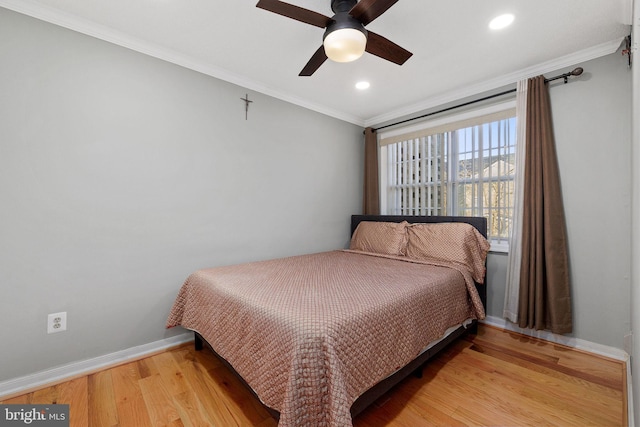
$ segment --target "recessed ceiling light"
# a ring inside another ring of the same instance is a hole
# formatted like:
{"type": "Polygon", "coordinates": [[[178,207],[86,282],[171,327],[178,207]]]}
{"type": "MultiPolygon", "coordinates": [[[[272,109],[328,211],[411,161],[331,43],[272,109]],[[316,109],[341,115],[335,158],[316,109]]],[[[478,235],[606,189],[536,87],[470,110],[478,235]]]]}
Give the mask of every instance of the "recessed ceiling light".
{"type": "Polygon", "coordinates": [[[513,14],[504,14],[499,16],[498,16],[491,20],[489,24],[489,28],[496,30],[502,29],[508,26],[513,22],[515,18],[513,14]]]}
{"type": "Polygon", "coordinates": [[[356,83],[355,87],[360,90],[365,90],[369,88],[370,87],[370,83],[367,81],[361,81],[356,83]]]}

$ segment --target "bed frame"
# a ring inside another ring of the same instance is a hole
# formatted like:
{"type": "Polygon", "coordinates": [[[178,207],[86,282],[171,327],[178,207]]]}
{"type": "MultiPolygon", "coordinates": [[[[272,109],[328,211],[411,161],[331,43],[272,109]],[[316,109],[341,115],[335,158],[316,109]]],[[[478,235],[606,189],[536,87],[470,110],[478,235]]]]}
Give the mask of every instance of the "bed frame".
{"type": "MultiPolygon", "coordinates": [[[[422,373],[421,367],[430,359],[452,342],[468,333],[477,334],[477,321],[474,320],[472,324],[467,327],[460,327],[434,346],[424,352],[411,362],[390,376],[384,379],[363,394],[355,401],[350,410],[353,418],[405,378],[413,374],[420,377],[422,373]]],[[[351,220],[351,235],[361,221],[392,222],[427,223],[450,222],[461,222],[468,223],[475,227],[483,236],[487,237],[487,218],[479,217],[427,216],[372,215],[371,215],[352,215],[351,220]]],[[[242,382],[253,392],[251,388],[225,359],[218,355],[212,347],[195,331],[195,349],[199,351],[206,345],[231,371],[235,373],[242,382]]],[[[475,284],[485,309],[487,298],[486,285],[477,283],[475,284]]],[[[275,419],[279,419],[279,412],[271,408],[265,407],[275,419]]]]}
{"type": "MultiPolygon", "coordinates": [[[[452,342],[468,333],[477,334],[477,321],[474,320],[472,324],[466,328],[461,326],[437,344],[421,354],[415,359],[392,375],[386,378],[361,395],[354,403],[351,408],[352,418],[357,415],[405,378],[412,374],[422,377],[422,366],[430,359],[452,342]]],[[[351,219],[351,235],[361,221],[391,222],[428,223],[451,222],[462,222],[471,224],[485,237],[487,237],[487,219],[483,217],[426,216],[373,215],[353,215],[351,219]]],[[[476,283],[476,288],[480,296],[483,306],[487,307],[487,298],[486,285],[476,283]]]]}

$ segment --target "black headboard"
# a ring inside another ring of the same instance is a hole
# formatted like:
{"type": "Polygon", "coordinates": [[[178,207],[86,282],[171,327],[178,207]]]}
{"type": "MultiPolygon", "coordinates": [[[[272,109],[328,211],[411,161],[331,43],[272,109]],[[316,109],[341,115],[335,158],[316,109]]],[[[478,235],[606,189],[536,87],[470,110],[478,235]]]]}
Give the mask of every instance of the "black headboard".
{"type": "Polygon", "coordinates": [[[453,216],[415,216],[393,215],[352,215],[351,220],[351,235],[354,232],[358,224],[362,221],[391,222],[398,222],[406,221],[410,223],[428,223],[451,222],[463,222],[468,223],[475,227],[484,237],[487,237],[487,219],[483,217],[453,216]]]}
{"type": "MultiPolygon", "coordinates": [[[[352,215],[351,220],[351,232],[352,236],[358,224],[362,221],[391,222],[399,222],[406,221],[410,223],[429,223],[452,222],[461,222],[468,223],[475,227],[483,236],[487,237],[487,219],[483,217],[449,216],[415,216],[393,215],[352,215]]],[[[476,287],[486,311],[487,307],[487,297],[486,274],[485,275],[485,284],[476,283],[476,287]]]]}

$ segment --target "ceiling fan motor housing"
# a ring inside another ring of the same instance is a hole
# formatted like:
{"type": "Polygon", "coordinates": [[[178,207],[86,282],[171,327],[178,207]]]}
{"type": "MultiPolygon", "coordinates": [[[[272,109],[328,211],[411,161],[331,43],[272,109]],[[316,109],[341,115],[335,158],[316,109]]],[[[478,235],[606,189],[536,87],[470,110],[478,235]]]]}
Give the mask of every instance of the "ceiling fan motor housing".
{"type": "Polygon", "coordinates": [[[327,36],[327,35],[337,30],[346,28],[355,29],[362,32],[367,37],[367,32],[362,23],[358,20],[352,17],[349,13],[353,7],[357,4],[357,0],[331,0],[331,8],[335,15],[331,18],[331,22],[327,27],[323,37],[323,41],[327,36]]]}
{"type": "Polygon", "coordinates": [[[335,15],[331,18],[331,22],[327,27],[323,36],[323,40],[331,33],[337,30],[344,29],[355,29],[362,32],[367,37],[367,32],[362,23],[358,20],[349,15],[349,11],[357,4],[357,0],[331,0],[331,8],[335,15]]]}
{"type": "Polygon", "coordinates": [[[331,7],[332,11],[336,14],[343,12],[348,12],[357,4],[357,0],[332,0],[331,3],[331,7]]]}
{"type": "Polygon", "coordinates": [[[367,31],[364,26],[361,22],[354,18],[346,12],[340,12],[333,16],[331,22],[327,27],[323,36],[323,40],[331,33],[337,30],[344,29],[355,29],[363,33],[367,38],[367,31]]]}

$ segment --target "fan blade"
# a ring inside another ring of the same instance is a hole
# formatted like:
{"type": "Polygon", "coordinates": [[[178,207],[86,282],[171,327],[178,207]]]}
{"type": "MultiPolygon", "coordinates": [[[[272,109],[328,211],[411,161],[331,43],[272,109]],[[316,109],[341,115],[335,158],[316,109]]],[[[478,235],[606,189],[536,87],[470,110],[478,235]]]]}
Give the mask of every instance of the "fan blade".
{"type": "Polygon", "coordinates": [[[326,55],[324,50],[324,46],[320,46],[320,48],[316,51],[300,73],[299,76],[310,76],[328,59],[326,55]]]}
{"type": "Polygon", "coordinates": [[[404,64],[412,55],[412,53],[387,39],[375,33],[368,31],[366,51],[377,56],[400,65],[404,64]]]}
{"type": "Polygon", "coordinates": [[[361,0],[350,10],[349,14],[366,26],[385,12],[399,0],[361,0]]]}
{"type": "Polygon", "coordinates": [[[256,7],[273,12],[274,13],[285,16],[298,21],[322,28],[326,28],[331,20],[332,19],[316,12],[277,0],[259,0],[256,7]]]}

